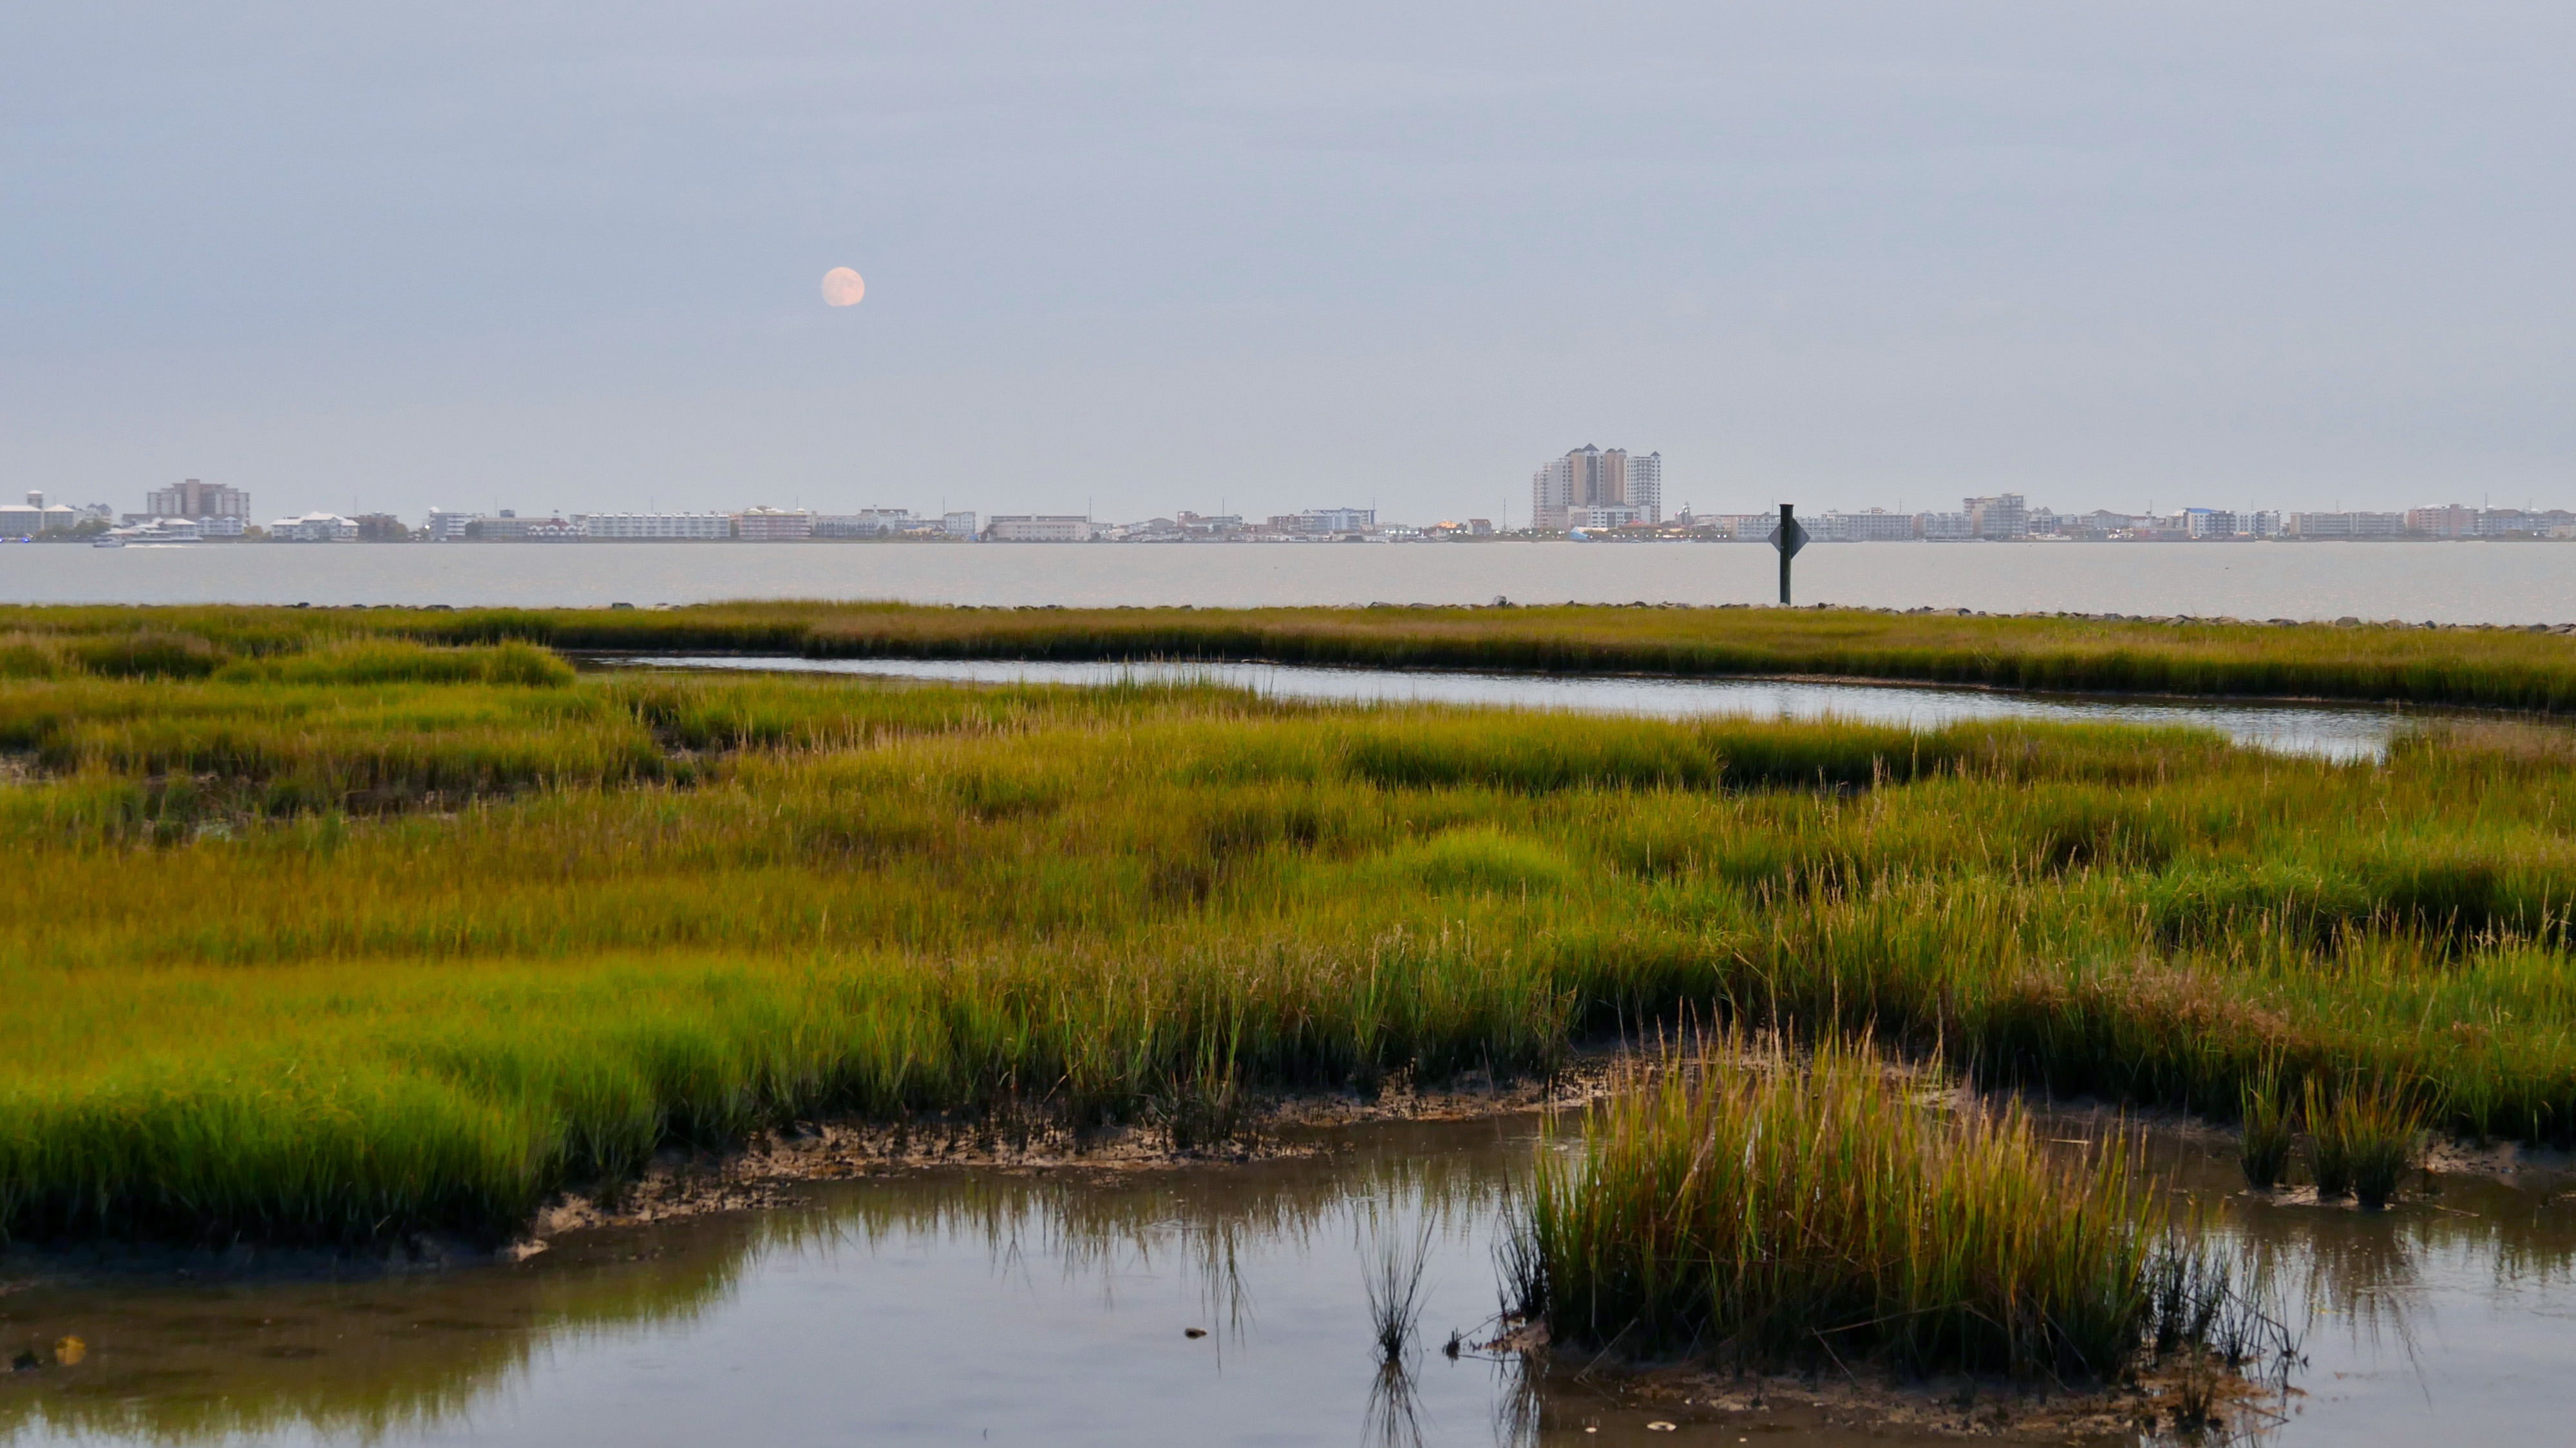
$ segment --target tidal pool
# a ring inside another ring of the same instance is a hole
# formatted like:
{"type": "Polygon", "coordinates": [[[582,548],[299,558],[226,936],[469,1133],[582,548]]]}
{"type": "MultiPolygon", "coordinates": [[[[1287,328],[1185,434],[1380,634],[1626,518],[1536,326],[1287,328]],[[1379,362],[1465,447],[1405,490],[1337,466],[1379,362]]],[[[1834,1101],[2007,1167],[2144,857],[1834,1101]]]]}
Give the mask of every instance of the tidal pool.
{"type": "MultiPolygon", "coordinates": [[[[1497,1308],[1496,1230],[1540,1143],[1537,1119],[1521,1116],[1466,1123],[1368,1125],[1314,1134],[1320,1157],[1137,1170],[911,1170],[807,1189],[793,1206],[571,1236],[525,1263],[343,1277],[197,1262],[96,1265],[20,1255],[0,1267],[0,1344],[11,1352],[81,1337],[82,1361],[0,1376],[0,1442],[25,1443],[689,1444],[694,1443],[1348,1444],[1857,1444],[1890,1436],[1631,1402],[1614,1375],[1560,1369],[1533,1383],[1512,1363],[1443,1357],[1440,1343],[1489,1321],[1497,1308]],[[1382,1380],[1371,1357],[1364,1273],[1388,1243],[1429,1242],[1421,1343],[1401,1381],[1382,1380]]],[[[2568,1423],[2576,1347],[2576,1211],[2547,1183],[2448,1178],[2437,1195],[2380,1214],[2268,1204],[2243,1196],[2223,1140],[2165,1135],[2154,1159],[2269,1255],[2307,1353],[2259,1441],[2283,1446],[2556,1441],[2568,1423]]]]}
{"type": "Polygon", "coordinates": [[[1424,702],[1679,718],[1723,716],[1809,720],[1838,719],[1927,729],[1978,719],[2028,719],[2210,728],[2248,747],[2343,760],[2380,758],[2406,720],[2430,716],[2383,706],[2097,697],[1919,686],[1766,679],[1539,675],[1436,670],[1395,670],[1242,663],[1071,662],[1000,660],[814,659],[789,656],[702,655],[614,655],[591,660],[612,667],[815,673],[932,681],[1100,686],[1125,682],[1218,684],[1288,698],[1351,702],[1424,702]]]}

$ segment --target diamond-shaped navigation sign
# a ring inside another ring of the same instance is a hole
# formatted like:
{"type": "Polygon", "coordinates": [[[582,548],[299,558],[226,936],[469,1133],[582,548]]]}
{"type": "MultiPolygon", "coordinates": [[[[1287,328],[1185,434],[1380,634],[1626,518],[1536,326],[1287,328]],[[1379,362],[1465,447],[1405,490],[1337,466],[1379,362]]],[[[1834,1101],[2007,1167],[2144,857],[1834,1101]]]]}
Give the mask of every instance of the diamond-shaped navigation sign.
{"type": "Polygon", "coordinates": [[[1781,504],[1778,523],[1768,539],[1780,554],[1780,602],[1783,607],[1791,605],[1791,560],[1809,540],[1809,533],[1795,520],[1793,504],[1781,504]]]}

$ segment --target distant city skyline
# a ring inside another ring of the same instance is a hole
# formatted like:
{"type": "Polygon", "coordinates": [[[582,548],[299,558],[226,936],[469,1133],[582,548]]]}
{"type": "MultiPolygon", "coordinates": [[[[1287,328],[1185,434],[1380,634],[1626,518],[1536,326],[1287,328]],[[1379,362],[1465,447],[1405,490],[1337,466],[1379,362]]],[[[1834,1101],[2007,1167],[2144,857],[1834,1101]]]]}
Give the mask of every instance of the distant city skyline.
{"type": "Polygon", "coordinates": [[[2007,491],[2107,506],[2397,509],[2440,501],[2544,504],[2576,478],[2576,284],[2561,256],[2576,202],[2576,12],[2543,4],[2071,7],[2021,0],[1943,12],[1886,0],[1803,6],[1091,8],[868,9],[756,0],[719,10],[461,5],[420,14],[306,7],[158,12],[15,6],[0,29],[0,493],[118,500],[189,475],[249,489],[276,515],[503,506],[609,511],[753,497],[830,512],[943,491],[990,512],[1146,516],[1178,505],[1293,510],[1364,470],[1356,502],[1401,517],[1525,516],[1531,466],[1583,439],[1644,443],[1665,458],[1664,509],[1916,507],[2007,491]],[[817,280],[838,266],[866,275],[863,304],[829,306],[817,280]]]}

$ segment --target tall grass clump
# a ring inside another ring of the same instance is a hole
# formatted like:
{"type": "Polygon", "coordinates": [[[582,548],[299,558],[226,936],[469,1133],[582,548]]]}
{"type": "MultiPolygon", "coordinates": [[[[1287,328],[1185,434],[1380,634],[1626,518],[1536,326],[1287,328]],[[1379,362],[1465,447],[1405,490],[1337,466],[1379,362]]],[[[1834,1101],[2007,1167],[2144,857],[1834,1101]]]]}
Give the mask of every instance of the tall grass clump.
{"type": "Polygon", "coordinates": [[[2387,1079],[2352,1079],[2329,1096],[2320,1083],[2310,1081],[2307,1094],[2312,1166],[2320,1199],[2333,1200],[2350,1194],[2365,1211],[2383,1209],[2422,1160],[2427,1109],[2420,1094],[2387,1079]]]}
{"type": "Polygon", "coordinates": [[[2293,1155],[2296,1126],[2277,1072],[2266,1072],[2249,1080],[2244,1087],[2240,1113],[2241,1131],[2239,1160],[2248,1184],[2257,1190],[2270,1191],[2282,1181],[2293,1155]]]}
{"type": "Polygon", "coordinates": [[[1882,1359],[1901,1370],[2102,1375],[2128,1364],[2152,1322],[2148,1278],[2164,1223],[2160,1209],[2111,1148],[2078,1160],[2047,1156],[2018,1108],[1945,1114],[1869,1046],[1822,1042],[1806,1060],[1732,1035],[1665,1058],[1587,1113],[1579,1147],[1545,1147],[1516,1248],[1518,1311],[1547,1324],[1555,1341],[1646,1354],[1688,1351],[1746,1367],[1882,1359]]]}

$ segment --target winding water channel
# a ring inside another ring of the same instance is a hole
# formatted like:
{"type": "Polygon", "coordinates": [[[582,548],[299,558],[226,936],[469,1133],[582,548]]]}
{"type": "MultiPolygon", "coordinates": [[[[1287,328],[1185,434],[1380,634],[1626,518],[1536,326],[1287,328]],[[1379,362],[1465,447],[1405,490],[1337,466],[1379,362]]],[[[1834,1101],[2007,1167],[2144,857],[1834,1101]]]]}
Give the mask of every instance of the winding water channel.
{"type": "Polygon", "coordinates": [[[814,659],[789,656],[705,655],[623,655],[593,660],[612,667],[814,673],[928,681],[1102,685],[1125,681],[1218,683],[1285,698],[1349,702],[1424,702],[1679,718],[1717,716],[1867,721],[1924,729],[1980,719],[2087,721],[2214,729],[2251,748],[2340,759],[2379,758],[2406,720],[2425,716],[2384,706],[2064,695],[1954,688],[1797,680],[1610,675],[1569,676],[1434,670],[1410,671],[1248,663],[1069,662],[1000,660],[814,659]]]}
{"type": "MultiPolygon", "coordinates": [[[[1786,1412],[1731,1414],[1631,1397],[1614,1373],[1527,1381],[1514,1364],[1441,1355],[1447,1334],[1488,1321],[1496,1306],[1495,1237],[1506,1195],[1529,1173],[1540,1124],[1527,1115],[1472,1122],[1381,1124],[1315,1132],[1319,1157],[1146,1169],[902,1170],[804,1189],[795,1205],[571,1237],[526,1262],[380,1275],[227,1274],[217,1262],[119,1267],[19,1256],[0,1266],[0,1342],[42,1344],[77,1335],[88,1349],[79,1364],[0,1375],[0,1441],[19,1443],[695,1444],[832,1443],[1585,1445],[1887,1442],[1889,1433],[1819,1425],[1786,1412]],[[1409,1240],[1431,1230],[1422,1346],[1402,1384],[1382,1382],[1370,1357],[1363,1273],[1383,1242],[1409,1240]]],[[[2222,1209],[2225,1229],[2270,1247],[2308,1356],[2260,1441],[2281,1446],[2561,1441],[2576,1392],[2563,1368],[2576,1358],[2576,1213],[2563,1180],[2445,1178],[2437,1195],[2378,1214],[2262,1203],[2242,1194],[2224,1141],[2166,1134],[2155,1153],[2182,1190],[2222,1209]]]]}

